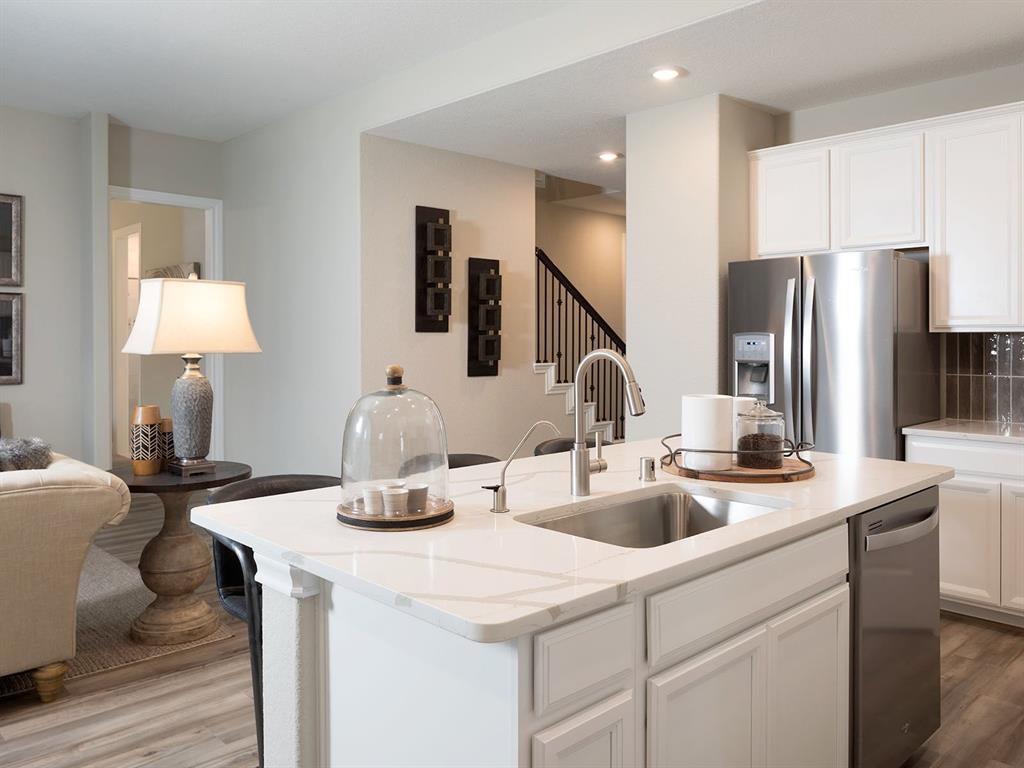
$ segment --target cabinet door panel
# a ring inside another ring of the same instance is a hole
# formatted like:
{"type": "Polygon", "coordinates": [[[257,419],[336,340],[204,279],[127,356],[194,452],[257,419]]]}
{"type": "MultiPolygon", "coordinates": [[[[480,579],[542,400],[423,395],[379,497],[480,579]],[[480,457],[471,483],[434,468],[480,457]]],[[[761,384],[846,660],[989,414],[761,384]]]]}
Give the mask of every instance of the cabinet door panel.
{"type": "Polygon", "coordinates": [[[931,300],[933,327],[972,328],[1022,326],[1022,271],[1021,148],[1022,120],[1019,114],[967,121],[929,130],[926,135],[927,169],[929,192],[928,220],[931,274],[931,300]]]}
{"type": "Polygon", "coordinates": [[[766,654],[767,632],[763,627],[726,642],[697,657],[648,680],[648,746],[647,763],[652,768],[717,768],[751,768],[765,765],[766,654]]]}
{"type": "Polygon", "coordinates": [[[924,242],[924,215],[923,132],[843,143],[831,149],[831,173],[832,249],[843,249],[920,244],[924,242]]]}
{"type": "Polygon", "coordinates": [[[846,767],[848,760],[849,728],[849,588],[846,584],[806,603],[770,622],[768,628],[768,719],[767,742],[768,765],[794,768],[827,766],[846,767]]]}
{"type": "Polygon", "coordinates": [[[762,255],[829,250],[829,154],[827,149],[815,149],[755,158],[751,167],[756,206],[751,207],[756,213],[757,253],[762,255]]]}
{"type": "Polygon", "coordinates": [[[991,480],[959,475],[955,478],[940,485],[940,593],[945,597],[992,605],[1000,605],[1000,482],[991,480]]]}
{"type": "Polygon", "coordinates": [[[1002,483],[1001,513],[1002,565],[1001,594],[1001,602],[1004,607],[1024,612],[1024,484],[1014,483],[1002,483]]]}
{"type": "Polygon", "coordinates": [[[631,691],[626,691],[587,709],[533,736],[533,768],[622,768],[635,765],[635,721],[633,696],[631,691]]]}

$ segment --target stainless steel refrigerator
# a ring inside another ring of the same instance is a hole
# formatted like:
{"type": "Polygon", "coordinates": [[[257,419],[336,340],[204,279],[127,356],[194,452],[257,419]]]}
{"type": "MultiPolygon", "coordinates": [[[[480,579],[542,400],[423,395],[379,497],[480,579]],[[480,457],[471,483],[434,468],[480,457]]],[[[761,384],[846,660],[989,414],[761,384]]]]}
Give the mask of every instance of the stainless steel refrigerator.
{"type": "Polygon", "coordinates": [[[787,437],[797,442],[813,443],[820,451],[894,459],[902,458],[902,427],[939,418],[939,336],[928,332],[928,273],[926,259],[889,250],[838,252],[731,262],[728,277],[728,319],[732,394],[757,396],[785,414],[787,437]]]}

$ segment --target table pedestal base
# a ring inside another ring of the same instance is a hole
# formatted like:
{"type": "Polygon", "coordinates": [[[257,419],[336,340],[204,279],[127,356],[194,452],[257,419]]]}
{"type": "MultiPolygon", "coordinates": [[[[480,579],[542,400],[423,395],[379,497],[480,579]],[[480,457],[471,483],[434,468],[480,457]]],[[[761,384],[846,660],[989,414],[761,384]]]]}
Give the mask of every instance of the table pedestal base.
{"type": "Polygon", "coordinates": [[[132,624],[131,636],[134,641],[147,645],[170,645],[198,640],[214,632],[219,624],[219,619],[208,604],[193,593],[209,575],[212,559],[210,549],[193,531],[188,521],[187,508],[190,492],[167,492],[158,494],[164,505],[164,524],[159,534],[146,545],[141,556],[139,567],[143,583],[158,596],[132,624]]]}

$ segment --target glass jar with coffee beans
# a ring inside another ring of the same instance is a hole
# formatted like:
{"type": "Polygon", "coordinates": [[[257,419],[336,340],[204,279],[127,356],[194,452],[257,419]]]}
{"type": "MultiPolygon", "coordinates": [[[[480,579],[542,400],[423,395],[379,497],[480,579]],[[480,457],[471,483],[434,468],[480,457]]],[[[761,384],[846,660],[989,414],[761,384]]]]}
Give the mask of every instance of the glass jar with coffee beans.
{"type": "Polygon", "coordinates": [[[758,401],[748,411],[737,416],[737,463],[740,467],[756,469],[776,469],[781,467],[783,462],[784,434],[784,415],[769,409],[764,401],[758,401]]]}

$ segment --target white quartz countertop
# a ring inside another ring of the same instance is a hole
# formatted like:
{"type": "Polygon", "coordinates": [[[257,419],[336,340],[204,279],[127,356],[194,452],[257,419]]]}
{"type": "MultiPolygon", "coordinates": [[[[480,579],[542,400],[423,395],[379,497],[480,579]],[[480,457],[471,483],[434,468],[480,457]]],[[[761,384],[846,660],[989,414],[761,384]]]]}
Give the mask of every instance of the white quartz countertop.
{"type": "Polygon", "coordinates": [[[952,478],[953,471],[945,467],[811,453],[817,474],[812,480],[782,484],[709,483],[682,479],[659,470],[656,484],[637,480],[640,456],[661,456],[665,451],[656,439],[607,446],[608,472],[592,476],[592,496],[574,499],[569,492],[569,454],[515,459],[507,474],[509,514],[490,513],[491,493],[479,487],[496,482],[499,464],[452,470],[450,492],[457,510],[453,522],[431,530],[385,533],[353,530],[338,523],[335,516],[341,490],[334,488],[193,508],[194,523],[252,547],[254,551],[389,605],[478,642],[503,641],[612,604],[634,594],[681,582],[844,522],[846,518],[952,478]],[[674,484],[697,493],[717,495],[778,507],[777,511],[655,548],[629,549],[520,523],[517,517],[555,517],[575,507],[608,506],[610,498],[653,494],[651,486],[674,484]]]}
{"type": "Polygon", "coordinates": [[[997,422],[948,419],[935,421],[903,428],[903,434],[970,440],[977,440],[1008,443],[1024,445],[1024,425],[1020,424],[1003,425],[997,422]]]}

